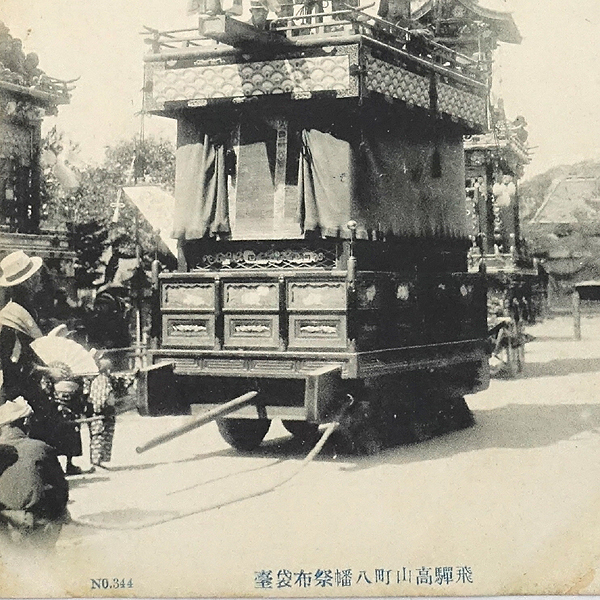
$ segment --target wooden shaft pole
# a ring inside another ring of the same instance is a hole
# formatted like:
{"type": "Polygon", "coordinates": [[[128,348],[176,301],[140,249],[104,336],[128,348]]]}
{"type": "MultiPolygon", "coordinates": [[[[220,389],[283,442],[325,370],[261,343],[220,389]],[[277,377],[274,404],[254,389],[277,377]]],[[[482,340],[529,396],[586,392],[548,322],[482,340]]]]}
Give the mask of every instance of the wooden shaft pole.
{"type": "Polygon", "coordinates": [[[146,451],[171,440],[208,423],[218,418],[233,412],[246,405],[252,402],[258,393],[257,391],[251,391],[236,398],[218,407],[207,412],[190,422],[169,432],[156,437],[152,439],[143,445],[136,448],[136,453],[142,453],[146,451]]]}

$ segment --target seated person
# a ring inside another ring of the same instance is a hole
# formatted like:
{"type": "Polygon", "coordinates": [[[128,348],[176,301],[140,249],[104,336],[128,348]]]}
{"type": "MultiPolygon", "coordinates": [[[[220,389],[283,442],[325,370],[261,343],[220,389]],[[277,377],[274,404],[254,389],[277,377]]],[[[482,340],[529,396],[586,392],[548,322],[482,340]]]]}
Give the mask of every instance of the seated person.
{"type": "Polygon", "coordinates": [[[29,418],[34,411],[22,397],[0,405],[0,532],[5,543],[31,548],[46,550],[54,547],[64,523],[68,521],[67,505],[69,494],[68,484],[53,448],[41,441],[29,438],[27,434],[29,418]]]}

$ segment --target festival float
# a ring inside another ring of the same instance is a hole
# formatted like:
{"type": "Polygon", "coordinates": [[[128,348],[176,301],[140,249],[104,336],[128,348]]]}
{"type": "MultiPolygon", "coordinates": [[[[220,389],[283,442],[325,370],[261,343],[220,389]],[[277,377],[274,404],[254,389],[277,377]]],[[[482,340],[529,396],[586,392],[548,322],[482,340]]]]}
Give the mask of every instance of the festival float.
{"type": "Polygon", "coordinates": [[[140,374],[138,403],[141,413],[153,416],[205,412],[194,421],[137,449],[141,452],[216,418],[223,439],[242,451],[258,447],[276,417],[295,436],[308,439],[324,424],[335,422],[342,445],[351,451],[372,452],[401,442],[418,441],[472,424],[473,418],[463,397],[489,385],[489,352],[485,273],[469,272],[470,230],[466,217],[464,136],[483,134],[488,128],[489,63],[481,56],[470,56],[438,41],[413,18],[409,2],[386,2],[375,15],[349,3],[297,3],[274,7],[254,1],[249,22],[234,17],[236,6],[197,3],[199,26],[189,30],[163,31],[147,29],[150,51],[145,59],[145,110],[178,121],[177,167],[173,229],[178,243],[178,270],[157,275],[156,347],[148,351],[148,365],[140,374]]]}

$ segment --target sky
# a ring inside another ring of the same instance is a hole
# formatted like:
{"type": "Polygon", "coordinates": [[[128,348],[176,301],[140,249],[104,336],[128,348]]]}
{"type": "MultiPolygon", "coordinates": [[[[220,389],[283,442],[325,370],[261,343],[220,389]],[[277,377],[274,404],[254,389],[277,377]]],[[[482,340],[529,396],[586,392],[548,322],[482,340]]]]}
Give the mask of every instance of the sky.
{"type": "MultiPolygon", "coordinates": [[[[46,118],[45,129],[55,126],[80,147],[80,158],[88,163],[102,160],[105,147],[123,139],[131,139],[140,129],[141,92],[144,54],[148,48],[141,33],[144,25],[163,30],[195,27],[197,19],[186,14],[187,0],[4,0],[0,0],[0,18],[10,29],[11,34],[22,39],[25,52],[37,52],[40,58],[40,67],[52,76],[68,80],[78,78],[70,105],[60,106],[58,118],[46,118]]],[[[569,164],[588,159],[600,160],[600,0],[480,0],[484,3],[510,10],[523,38],[521,45],[502,45],[497,54],[499,88],[509,117],[524,116],[528,124],[530,146],[534,147],[532,160],[525,173],[525,179],[558,164],[569,164]]],[[[145,120],[145,134],[175,140],[174,121],[152,115],[145,120]]]]}

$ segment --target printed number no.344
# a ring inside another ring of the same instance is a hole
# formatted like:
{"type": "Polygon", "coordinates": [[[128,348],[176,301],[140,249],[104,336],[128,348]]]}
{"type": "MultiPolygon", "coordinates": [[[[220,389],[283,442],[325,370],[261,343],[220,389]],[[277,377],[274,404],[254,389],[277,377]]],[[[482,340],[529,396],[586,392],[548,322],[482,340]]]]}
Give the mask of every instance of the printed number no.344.
{"type": "Polygon", "coordinates": [[[120,589],[133,588],[133,580],[125,578],[91,578],[91,590],[112,589],[120,589]]]}

